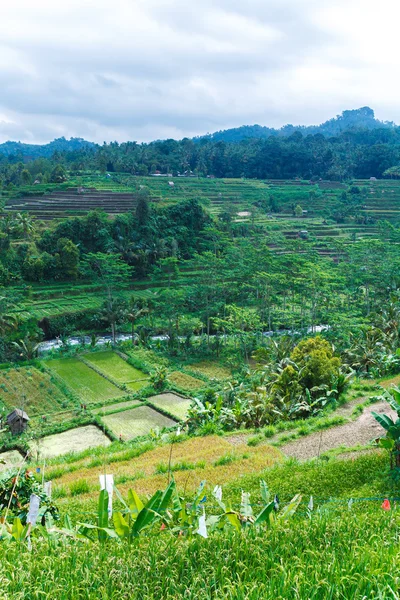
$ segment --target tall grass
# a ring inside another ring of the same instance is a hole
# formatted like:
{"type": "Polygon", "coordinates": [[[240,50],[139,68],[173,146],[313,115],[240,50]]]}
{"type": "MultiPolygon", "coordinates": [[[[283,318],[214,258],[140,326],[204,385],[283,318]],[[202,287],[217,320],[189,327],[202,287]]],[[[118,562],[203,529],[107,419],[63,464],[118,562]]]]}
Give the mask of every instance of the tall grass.
{"type": "Polygon", "coordinates": [[[340,514],[316,514],[309,518],[296,519],[259,532],[253,529],[239,533],[229,530],[219,532],[206,541],[198,536],[185,540],[158,536],[146,539],[132,549],[114,543],[102,546],[66,542],[55,545],[33,541],[32,553],[22,552],[18,544],[0,546],[1,574],[1,597],[5,600],[32,600],[39,597],[48,600],[117,600],[125,599],[174,600],[181,598],[208,600],[214,599],[239,600],[286,600],[290,599],[313,600],[379,600],[399,599],[397,513],[386,513],[375,506],[364,510],[344,511],[340,514]]]}

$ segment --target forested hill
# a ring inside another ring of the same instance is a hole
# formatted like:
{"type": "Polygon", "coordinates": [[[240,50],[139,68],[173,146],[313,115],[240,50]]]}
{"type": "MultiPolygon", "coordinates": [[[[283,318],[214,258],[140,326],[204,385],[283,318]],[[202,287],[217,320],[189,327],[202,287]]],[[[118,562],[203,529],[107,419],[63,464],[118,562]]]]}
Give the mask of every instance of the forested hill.
{"type": "MultiPolygon", "coordinates": [[[[163,175],[207,176],[221,178],[290,179],[297,177],[304,179],[318,178],[343,181],[373,177],[380,178],[384,176],[400,178],[400,127],[390,123],[384,123],[376,119],[372,110],[367,107],[352,111],[346,111],[340,116],[316,128],[305,127],[297,129],[289,125],[273,135],[262,137],[256,135],[262,128],[256,127],[253,137],[234,141],[207,137],[201,139],[163,140],[146,143],[127,142],[123,143],[111,142],[100,146],[75,137],[70,140],[60,138],[44,146],[36,146],[10,142],[0,145],[0,187],[16,186],[36,181],[43,183],[64,181],[65,172],[99,171],[103,173],[126,173],[138,176],[163,175]]],[[[253,127],[244,128],[250,136],[253,127]]]]}
{"type": "Polygon", "coordinates": [[[30,144],[12,141],[8,141],[0,145],[0,153],[8,157],[11,156],[21,156],[35,158],[43,157],[48,158],[52,157],[55,152],[73,152],[85,148],[91,148],[95,146],[95,144],[80,138],[71,138],[68,141],[64,136],[49,143],[41,145],[37,144],[30,144]]]}
{"type": "Polygon", "coordinates": [[[273,136],[288,137],[296,132],[300,132],[304,135],[310,135],[321,134],[327,137],[337,136],[343,132],[353,130],[371,130],[381,128],[392,128],[396,125],[392,122],[384,122],[375,118],[374,112],[369,106],[357,109],[344,111],[339,115],[319,125],[309,126],[287,124],[280,129],[276,129],[258,125],[244,125],[240,127],[220,131],[195,138],[198,140],[206,139],[214,141],[237,142],[245,139],[254,138],[259,138],[264,139],[273,136]]]}

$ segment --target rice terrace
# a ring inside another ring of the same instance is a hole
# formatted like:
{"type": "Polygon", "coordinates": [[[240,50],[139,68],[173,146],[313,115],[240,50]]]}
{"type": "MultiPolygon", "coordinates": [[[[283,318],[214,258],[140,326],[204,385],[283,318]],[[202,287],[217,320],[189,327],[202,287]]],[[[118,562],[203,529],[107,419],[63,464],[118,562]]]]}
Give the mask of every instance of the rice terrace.
{"type": "Polygon", "coordinates": [[[395,83],[392,57],[398,56],[395,10],[351,0],[346,6],[287,2],[206,3],[201,8],[177,3],[98,1],[91,14],[83,4],[17,2],[4,6],[1,22],[5,60],[0,62],[3,92],[0,109],[0,600],[400,600],[400,127],[389,118],[400,118],[389,83],[395,83]],[[362,108],[343,110],[342,103],[357,101],[362,108]],[[80,133],[93,139],[54,137],[80,133]],[[255,118],[270,125],[241,125],[255,118]],[[363,102],[375,98],[377,114],[363,102]],[[333,106],[343,112],[325,121],[333,106]],[[282,124],[290,119],[307,125],[282,124]]]}

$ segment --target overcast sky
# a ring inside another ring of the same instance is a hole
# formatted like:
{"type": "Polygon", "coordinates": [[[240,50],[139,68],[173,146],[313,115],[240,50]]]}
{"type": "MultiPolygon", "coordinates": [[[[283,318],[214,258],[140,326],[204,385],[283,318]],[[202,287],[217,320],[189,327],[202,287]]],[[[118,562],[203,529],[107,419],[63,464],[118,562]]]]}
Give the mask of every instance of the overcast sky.
{"type": "Polygon", "coordinates": [[[15,0],[2,1],[0,11],[0,142],[10,139],[40,144],[60,136],[77,136],[98,142],[134,140],[141,141],[197,135],[244,124],[259,124],[278,127],[287,124],[317,124],[347,109],[369,105],[380,119],[400,122],[399,81],[400,43],[399,27],[400,5],[396,0],[201,0],[15,0]]]}

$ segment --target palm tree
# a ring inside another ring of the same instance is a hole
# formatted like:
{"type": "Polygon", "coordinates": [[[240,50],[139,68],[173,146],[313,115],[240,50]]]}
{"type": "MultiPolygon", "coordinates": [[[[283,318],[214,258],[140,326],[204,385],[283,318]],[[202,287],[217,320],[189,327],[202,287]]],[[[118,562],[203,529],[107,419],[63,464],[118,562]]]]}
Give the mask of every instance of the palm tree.
{"type": "Polygon", "coordinates": [[[13,344],[16,348],[21,358],[23,358],[26,360],[31,360],[37,357],[38,350],[40,343],[37,342],[36,336],[29,336],[29,333],[25,338],[17,342],[13,342],[13,344]]]}
{"type": "Polygon", "coordinates": [[[0,299],[0,334],[4,335],[8,331],[15,329],[17,325],[17,320],[15,316],[7,312],[10,307],[7,297],[2,296],[0,299]]]}
{"type": "Polygon", "coordinates": [[[139,303],[134,303],[134,301],[132,298],[131,304],[126,315],[127,320],[131,323],[131,329],[132,345],[135,341],[135,324],[138,319],[143,315],[148,314],[149,310],[148,307],[144,306],[140,307],[139,303]]]}
{"type": "Polygon", "coordinates": [[[117,298],[110,297],[106,299],[103,305],[101,310],[100,317],[103,321],[107,322],[111,327],[112,339],[114,345],[116,341],[116,325],[121,322],[125,318],[127,313],[126,304],[124,300],[117,298]]]}
{"type": "Polygon", "coordinates": [[[17,228],[23,233],[24,239],[28,240],[35,231],[35,226],[33,220],[27,212],[17,213],[15,219],[17,228]]]}

